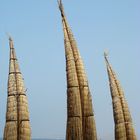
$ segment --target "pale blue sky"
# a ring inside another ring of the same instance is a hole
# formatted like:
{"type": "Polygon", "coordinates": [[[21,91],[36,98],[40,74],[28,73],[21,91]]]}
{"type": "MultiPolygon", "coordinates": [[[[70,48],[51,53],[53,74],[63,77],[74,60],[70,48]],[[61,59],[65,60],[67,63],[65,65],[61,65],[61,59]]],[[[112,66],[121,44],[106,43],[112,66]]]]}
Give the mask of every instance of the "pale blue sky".
{"type": "MultiPolygon", "coordinates": [[[[19,60],[21,70],[24,77],[26,86],[28,89],[28,96],[30,113],[30,117],[32,128],[32,137],[65,138],[66,118],[66,83],[65,60],[62,28],[61,19],[56,0],[26,0],[22,1],[16,0],[0,0],[0,137],[2,137],[5,120],[5,114],[7,95],[7,81],[9,56],[8,39],[6,35],[6,31],[10,33],[14,39],[17,56],[19,60]]],[[[139,82],[140,76],[138,76],[140,71],[140,7],[140,0],[100,0],[96,1],[90,0],[86,1],[76,0],[63,0],[66,14],[70,25],[76,38],[81,55],[84,61],[87,74],[93,99],[93,103],[97,128],[98,137],[102,139],[113,139],[114,131],[114,125],[112,113],[112,107],[107,75],[103,55],[103,50],[108,49],[110,55],[109,59],[113,67],[116,72],[125,92],[125,95],[128,102],[137,134],[140,140],[140,90],[139,82]]]]}

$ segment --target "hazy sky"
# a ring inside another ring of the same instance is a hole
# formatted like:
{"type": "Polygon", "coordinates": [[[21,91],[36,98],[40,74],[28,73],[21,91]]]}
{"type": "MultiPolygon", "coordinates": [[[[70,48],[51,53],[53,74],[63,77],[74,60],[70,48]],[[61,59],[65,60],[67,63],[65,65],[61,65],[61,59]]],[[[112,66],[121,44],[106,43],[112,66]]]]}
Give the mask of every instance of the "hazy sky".
{"type": "MultiPolygon", "coordinates": [[[[17,0],[0,0],[0,137],[2,137],[5,121],[5,114],[7,95],[7,82],[8,74],[9,52],[8,39],[6,35],[7,31],[13,38],[17,55],[26,85],[29,104],[31,125],[32,127],[32,137],[65,138],[66,120],[66,101],[67,97],[66,92],[66,83],[65,60],[62,26],[61,19],[56,0],[25,0],[21,1],[17,0]]],[[[63,0],[66,14],[70,25],[77,41],[80,52],[85,64],[85,68],[88,76],[91,91],[93,99],[93,103],[97,128],[98,137],[102,139],[113,139],[114,133],[114,126],[112,110],[112,106],[106,69],[103,54],[104,50],[109,50],[109,60],[117,74],[125,92],[125,96],[128,102],[137,134],[140,140],[140,85],[139,87],[140,59],[140,0],[100,0],[96,1],[92,0],[87,0],[83,1],[79,0],[63,0]]]]}

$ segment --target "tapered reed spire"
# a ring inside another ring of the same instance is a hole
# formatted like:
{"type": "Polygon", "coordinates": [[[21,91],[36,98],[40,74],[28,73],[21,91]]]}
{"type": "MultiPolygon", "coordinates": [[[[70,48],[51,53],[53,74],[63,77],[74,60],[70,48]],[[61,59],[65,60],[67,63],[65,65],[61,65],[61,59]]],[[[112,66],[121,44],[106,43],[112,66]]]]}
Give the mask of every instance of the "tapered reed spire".
{"type": "Polygon", "coordinates": [[[4,140],[30,140],[31,138],[31,130],[29,120],[29,115],[27,99],[26,93],[23,80],[22,75],[19,68],[18,62],[15,51],[13,41],[11,37],[9,37],[10,54],[9,67],[8,86],[8,91],[7,104],[6,121],[4,133],[4,140]]]}
{"type": "MultiPolygon", "coordinates": [[[[95,140],[97,139],[95,122],[94,120],[94,116],[93,112],[91,95],[89,89],[88,81],[86,75],[84,68],[84,65],[82,60],[75,40],[72,32],[69,26],[65,15],[64,10],[62,3],[62,0],[58,1],[62,19],[64,35],[65,45],[65,49],[67,49],[68,45],[71,51],[66,52],[66,62],[67,60],[68,62],[67,57],[69,57],[69,53],[71,52],[73,63],[73,68],[75,71],[77,77],[78,83],[78,89],[77,93],[78,95],[80,91],[80,103],[81,107],[78,110],[80,111],[81,108],[82,116],[82,139],[85,140],[95,140]]],[[[72,140],[72,138],[69,139],[67,136],[67,140],[72,140]]],[[[67,71],[67,75],[70,74],[69,71],[67,71]]],[[[72,133],[68,134],[72,136],[74,134],[72,133]]],[[[73,139],[76,140],[80,140],[81,138],[79,139],[73,139]]],[[[69,97],[68,99],[68,104],[69,102],[69,97]]],[[[69,113],[69,109],[68,107],[68,111],[69,113]]],[[[68,125],[67,128],[68,129],[69,129],[68,125]]],[[[76,130],[74,133],[76,134],[76,130]]],[[[74,99],[70,100],[73,101],[74,99]]],[[[74,78],[73,80],[75,81],[74,78]]],[[[68,68],[66,69],[68,70],[68,68]]],[[[74,94],[73,92],[72,94],[74,94]]],[[[68,77],[67,78],[68,80],[68,77]]]]}
{"type": "Polygon", "coordinates": [[[105,60],[107,68],[108,75],[109,79],[110,88],[112,100],[113,110],[115,126],[115,140],[136,140],[136,137],[132,122],[131,116],[129,110],[126,99],[125,99],[123,90],[122,89],[119,82],[116,77],[116,75],[111,66],[109,63],[107,56],[107,53],[104,53],[105,60]]]}

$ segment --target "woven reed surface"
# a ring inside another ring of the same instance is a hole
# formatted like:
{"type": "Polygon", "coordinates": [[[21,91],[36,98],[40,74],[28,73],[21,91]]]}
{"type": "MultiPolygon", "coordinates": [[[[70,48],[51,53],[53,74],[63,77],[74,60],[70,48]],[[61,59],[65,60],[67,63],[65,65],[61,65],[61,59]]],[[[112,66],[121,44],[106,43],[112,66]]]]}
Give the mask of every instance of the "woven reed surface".
{"type": "MultiPolygon", "coordinates": [[[[80,54],[77,48],[76,42],[70,29],[67,21],[65,15],[64,17],[64,12],[61,8],[62,16],[63,28],[64,32],[65,46],[66,63],[67,77],[68,89],[71,85],[73,86],[78,84],[77,91],[79,95],[80,92],[80,98],[77,102],[81,101],[80,102],[82,115],[82,130],[83,140],[95,140],[97,139],[95,123],[93,113],[92,105],[92,101],[90,93],[86,76],[83,63],[81,59],[80,54]],[[71,62],[71,63],[69,62],[70,60],[71,62]],[[74,74],[75,72],[75,76],[74,74]],[[78,83],[77,81],[78,79],[78,83]]],[[[70,102],[75,102],[75,98],[71,98],[72,99],[70,102]],[[73,99],[74,101],[72,101],[73,99]]],[[[75,109],[68,108],[68,113],[69,111],[69,110],[73,110],[75,109]]],[[[74,90],[70,93],[73,94],[74,94],[74,90]]],[[[68,105],[69,103],[69,98],[68,99],[68,105]]],[[[70,130],[69,132],[71,132],[70,130]]],[[[71,135],[73,135],[72,133],[71,135]]]]}
{"type": "MultiPolygon", "coordinates": [[[[10,61],[9,68],[8,87],[8,92],[7,103],[6,122],[4,132],[4,140],[15,140],[19,139],[17,137],[18,135],[20,140],[30,140],[31,138],[31,130],[29,120],[29,114],[27,98],[25,91],[24,84],[22,76],[20,72],[19,66],[16,57],[15,52],[12,45],[10,52],[10,61]],[[19,133],[16,131],[19,130],[19,133]]],[[[12,43],[11,41],[10,43],[12,43]]]]}
{"type": "Polygon", "coordinates": [[[90,94],[88,82],[85,71],[83,62],[80,55],[79,51],[77,47],[76,42],[70,29],[67,25],[67,33],[69,37],[69,40],[72,51],[74,58],[76,71],[79,85],[80,93],[81,100],[82,114],[83,135],[83,139],[86,140],[96,140],[97,138],[96,130],[96,126],[95,124],[93,111],[92,102],[91,94],[90,94]]]}
{"type": "Polygon", "coordinates": [[[67,122],[66,139],[69,140],[83,140],[82,133],[82,120],[81,107],[80,94],[78,82],[77,75],[76,71],[75,64],[71,47],[70,46],[70,42],[69,42],[65,26],[64,24],[64,28],[65,44],[66,62],[67,80],[67,88],[68,86],[67,93],[67,122]]]}
{"type": "Polygon", "coordinates": [[[108,60],[106,60],[107,62],[107,69],[110,83],[110,87],[112,99],[113,109],[114,118],[115,126],[115,139],[118,140],[136,140],[136,137],[135,132],[133,126],[131,115],[129,111],[128,105],[126,100],[124,96],[124,94],[119,82],[116,77],[116,76],[114,72],[109,64],[108,60]]]}

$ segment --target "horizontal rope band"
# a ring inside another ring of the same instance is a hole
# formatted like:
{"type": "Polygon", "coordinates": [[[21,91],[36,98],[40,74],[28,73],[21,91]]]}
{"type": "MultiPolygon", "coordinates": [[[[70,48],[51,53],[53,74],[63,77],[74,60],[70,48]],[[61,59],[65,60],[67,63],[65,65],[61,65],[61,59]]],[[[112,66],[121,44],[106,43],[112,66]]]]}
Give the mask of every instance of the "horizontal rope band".
{"type": "Polygon", "coordinates": [[[6,120],[6,122],[16,121],[18,120],[6,120]]]}
{"type": "Polygon", "coordinates": [[[9,94],[8,97],[11,96],[19,96],[23,95],[26,96],[26,94],[22,93],[24,94],[19,93],[21,94],[9,94]]]}
{"type": "Polygon", "coordinates": [[[67,86],[67,88],[79,87],[78,88],[80,87],[78,86],[67,86]]]}
{"type": "Polygon", "coordinates": [[[21,72],[9,72],[9,74],[21,74],[21,72]]]}
{"type": "Polygon", "coordinates": [[[75,117],[79,118],[81,117],[77,115],[75,116],[67,116],[70,118],[75,117]]]}
{"type": "Polygon", "coordinates": [[[88,117],[93,117],[94,115],[92,113],[91,115],[81,116],[85,118],[88,117]]]}
{"type": "Polygon", "coordinates": [[[10,60],[17,60],[17,58],[10,58],[10,60]]]}

